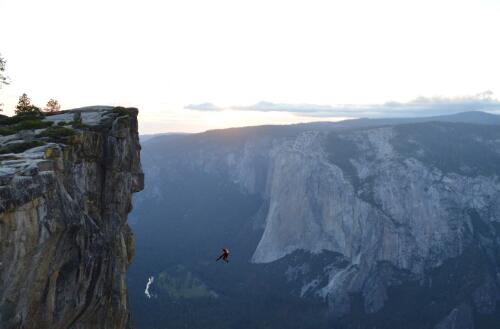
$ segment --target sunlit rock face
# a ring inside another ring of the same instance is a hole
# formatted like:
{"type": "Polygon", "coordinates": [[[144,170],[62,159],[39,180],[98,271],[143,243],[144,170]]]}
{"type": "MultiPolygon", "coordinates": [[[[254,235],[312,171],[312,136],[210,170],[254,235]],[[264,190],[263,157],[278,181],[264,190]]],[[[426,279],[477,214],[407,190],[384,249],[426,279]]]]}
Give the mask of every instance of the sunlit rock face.
{"type": "Polygon", "coordinates": [[[89,107],[45,118],[75,131],[71,136],[55,141],[49,137],[41,137],[42,130],[18,132],[14,135],[0,137],[0,144],[31,140],[38,140],[46,144],[21,152],[0,155],[0,328],[128,328],[130,319],[125,282],[125,272],[134,255],[134,241],[126,221],[130,210],[132,193],[142,190],[143,182],[137,126],[137,110],[129,108],[89,107]],[[68,123],[78,116],[82,119],[81,124],[72,128],[68,123]]]}

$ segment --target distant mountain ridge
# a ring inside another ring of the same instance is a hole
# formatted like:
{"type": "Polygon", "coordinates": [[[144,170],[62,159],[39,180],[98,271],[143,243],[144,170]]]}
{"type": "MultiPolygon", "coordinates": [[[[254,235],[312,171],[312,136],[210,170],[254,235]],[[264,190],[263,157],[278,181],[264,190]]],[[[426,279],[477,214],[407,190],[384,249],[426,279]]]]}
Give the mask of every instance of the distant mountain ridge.
{"type": "Polygon", "coordinates": [[[145,142],[153,138],[159,137],[162,136],[173,136],[184,135],[188,133],[155,133],[153,134],[143,134],[139,135],[140,142],[145,142]]]}
{"type": "MultiPolygon", "coordinates": [[[[335,130],[364,128],[427,122],[435,121],[438,122],[456,122],[476,124],[495,125],[500,125],[500,115],[479,111],[469,111],[449,115],[408,118],[367,118],[351,119],[335,122],[316,122],[302,123],[287,125],[264,125],[229,128],[215,129],[193,134],[205,134],[230,133],[233,131],[239,131],[238,135],[248,133],[261,131],[263,132],[270,129],[282,129],[290,132],[308,130],[335,130]]],[[[164,136],[192,135],[189,133],[159,133],[157,134],[146,134],[140,135],[141,142],[146,142],[153,138],[164,136]]]]}
{"type": "MultiPolygon", "coordinates": [[[[326,125],[330,124],[338,128],[363,128],[388,125],[406,124],[436,121],[437,122],[457,122],[479,124],[500,125],[500,115],[497,115],[480,111],[471,111],[467,112],[464,112],[448,115],[424,117],[404,118],[378,118],[374,119],[370,118],[364,118],[348,120],[331,123],[325,123],[326,125]]],[[[320,126],[324,123],[319,122],[311,124],[320,126]]]]}

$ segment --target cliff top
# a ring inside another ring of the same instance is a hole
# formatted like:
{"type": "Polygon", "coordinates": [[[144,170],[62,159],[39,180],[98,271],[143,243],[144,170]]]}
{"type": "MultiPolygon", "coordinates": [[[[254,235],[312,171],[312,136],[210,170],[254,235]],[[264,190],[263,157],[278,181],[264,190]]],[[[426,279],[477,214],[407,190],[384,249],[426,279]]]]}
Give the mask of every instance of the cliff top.
{"type": "Polygon", "coordinates": [[[95,130],[110,129],[116,117],[132,115],[136,116],[139,111],[135,108],[131,108],[104,106],[91,106],[63,111],[55,113],[47,113],[41,116],[17,116],[0,118],[0,186],[5,185],[14,176],[31,176],[40,172],[52,170],[52,161],[48,161],[55,146],[71,143],[72,139],[85,130],[95,130]]]}
{"type": "Polygon", "coordinates": [[[98,327],[112,329],[130,328],[125,273],[134,256],[134,241],[126,218],[132,207],[132,194],[143,189],[144,176],[140,161],[140,147],[138,135],[137,109],[131,108],[96,106],[48,114],[36,113],[0,118],[0,328],[64,329],[69,328],[90,329],[98,327]]]}

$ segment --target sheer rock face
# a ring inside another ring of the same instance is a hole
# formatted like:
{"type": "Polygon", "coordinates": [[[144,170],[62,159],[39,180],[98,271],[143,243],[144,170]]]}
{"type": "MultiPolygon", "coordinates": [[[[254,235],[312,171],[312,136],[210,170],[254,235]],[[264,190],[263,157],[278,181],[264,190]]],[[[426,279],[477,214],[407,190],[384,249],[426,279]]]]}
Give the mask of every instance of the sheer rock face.
{"type": "MultiPolygon", "coordinates": [[[[387,263],[394,272],[405,273],[408,280],[425,280],[428,272],[440,267],[447,260],[459,257],[469,248],[479,245],[493,255],[498,253],[494,227],[500,220],[500,193],[499,166],[494,176],[480,171],[471,175],[443,170],[418,156],[419,146],[415,141],[413,156],[408,157],[395,147],[401,137],[392,127],[335,135],[335,142],[317,133],[303,134],[293,141],[286,142],[273,149],[270,156],[271,169],[268,181],[269,205],[264,232],[253,256],[253,262],[272,262],[300,248],[315,253],[327,250],[342,254],[351,264],[345,269],[334,268],[329,274],[329,284],[318,289],[318,294],[328,298],[334,312],[341,315],[349,311],[347,296],[358,293],[363,296],[365,312],[370,313],[378,312],[384,305],[395,274],[387,273],[387,263]],[[352,153],[348,159],[340,151],[342,142],[352,153]],[[488,227],[486,236],[477,229],[482,225],[488,227]]],[[[482,278],[470,284],[478,289],[463,294],[477,294],[488,301],[494,300],[500,283],[488,273],[481,273],[482,278]],[[488,291],[479,286],[483,280],[491,283],[488,291]]],[[[491,140],[489,147],[492,152],[500,152],[499,140],[491,140]]],[[[489,271],[494,273],[500,269],[495,264],[489,271]]],[[[496,263],[495,256],[489,262],[496,263]]]]}
{"type": "MultiPolygon", "coordinates": [[[[140,160],[140,147],[138,138],[136,109],[120,109],[91,107],[48,117],[52,121],[70,121],[75,112],[79,112],[86,127],[76,130],[76,134],[63,142],[50,143],[16,154],[0,155],[0,328],[129,328],[129,313],[125,280],[125,272],[133,256],[133,238],[126,222],[131,206],[131,193],[143,190],[143,176],[140,160]]],[[[13,136],[2,137],[6,140],[37,138],[33,132],[25,131],[13,136]]]]}

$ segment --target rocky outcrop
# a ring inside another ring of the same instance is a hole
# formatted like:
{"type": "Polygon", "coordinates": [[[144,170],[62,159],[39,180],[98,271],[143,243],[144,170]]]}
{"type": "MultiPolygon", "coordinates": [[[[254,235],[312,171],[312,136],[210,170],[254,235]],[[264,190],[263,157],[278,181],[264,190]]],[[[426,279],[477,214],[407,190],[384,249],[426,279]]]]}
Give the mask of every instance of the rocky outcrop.
{"type": "Polygon", "coordinates": [[[140,149],[137,127],[137,109],[129,108],[91,107],[49,116],[43,120],[53,122],[53,127],[63,127],[44,134],[44,129],[19,131],[15,134],[0,137],[0,146],[36,141],[39,146],[17,153],[0,154],[0,328],[128,328],[130,319],[125,282],[125,272],[133,257],[133,238],[126,221],[131,208],[131,194],[143,189],[143,175],[140,162],[140,149]]]}

